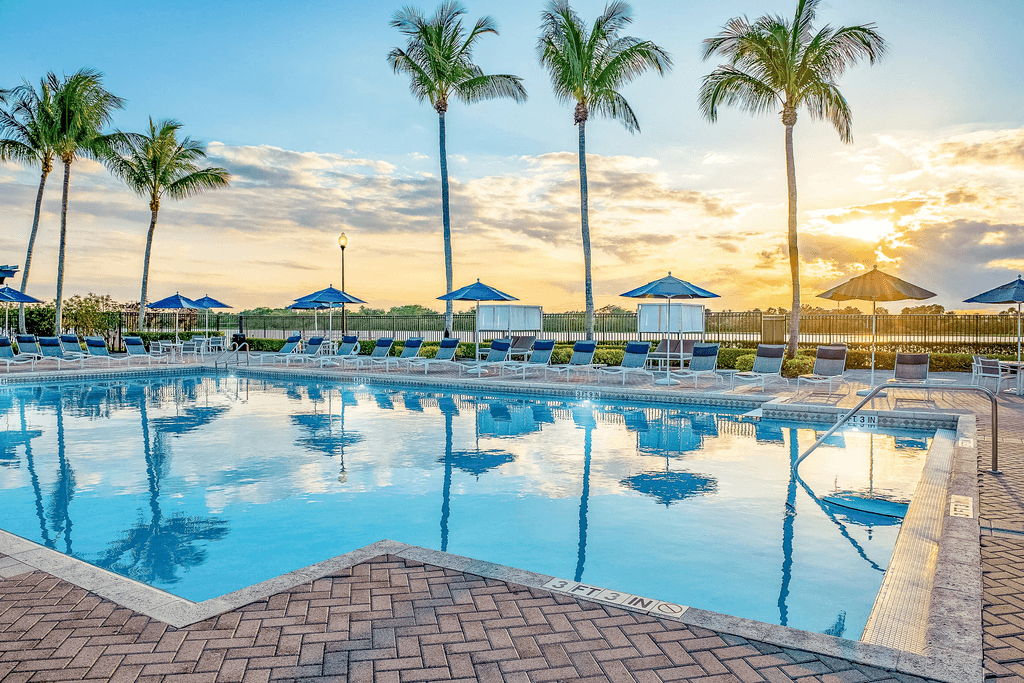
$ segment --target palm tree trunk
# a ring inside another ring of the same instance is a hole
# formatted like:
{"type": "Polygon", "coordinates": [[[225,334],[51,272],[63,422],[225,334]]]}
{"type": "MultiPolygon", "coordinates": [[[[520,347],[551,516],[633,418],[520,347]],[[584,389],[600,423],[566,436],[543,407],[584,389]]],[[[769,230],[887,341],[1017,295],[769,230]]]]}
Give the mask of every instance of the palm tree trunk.
{"type": "MultiPolygon", "coordinates": [[[[445,114],[439,111],[439,136],[443,231],[446,280],[447,292],[453,291],[453,276],[452,253],[449,202],[449,187],[446,148],[445,114]]],[[[446,304],[445,323],[445,337],[450,336],[453,320],[453,302],[449,300],[446,304]]]]}
{"type": "MultiPolygon", "coordinates": [[[[33,224],[30,234],[21,285],[21,291],[25,292],[29,276],[31,266],[35,240],[37,235],[41,211],[41,205],[43,197],[45,184],[50,170],[48,161],[44,161],[43,168],[41,175],[35,208],[33,224]]],[[[19,305],[19,330],[21,334],[26,334],[26,325],[24,304],[19,305]]]]}
{"type": "Polygon", "coordinates": [[[592,279],[591,241],[590,237],[588,203],[588,186],[586,164],[585,137],[585,119],[578,123],[579,131],[579,148],[578,146],[581,195],[581,225],[584,256],[585,278],[585,291],[586,313],[585,323],[586,339],[591,341],[594,337],[594,305],[592,279]]]}
{"type": "Polygon", "coordinates": [[[785,140],[787,167],[788,197],[788,251],[790,263],[792,290],[792,304],[787,354],[790,358],[796,355],[799,334],[799,327],[801,303],[800,296],[800,274],[797,223],[797,188],[793,141],[793,124],[787,124],[785,140]]]}
{"type": "Polygon", "coordinates": [[[144,326],[148,284],[148,278],[152,245],[157,221],[158,209],[151,211],[151,221],[148,233],[144,259],[144,268],[140,300],[139,315],[139,331],[141,332],[144,326]]]}
{"type": "Polygon", "coordinates": [[[56,295],[54,333],[58,335],[62,333],[62,301],[66,243],[67,208],[68,206],[71,164],[68,160],[64,162],[65,169],[63,183],[59,250],[56,295]]]}

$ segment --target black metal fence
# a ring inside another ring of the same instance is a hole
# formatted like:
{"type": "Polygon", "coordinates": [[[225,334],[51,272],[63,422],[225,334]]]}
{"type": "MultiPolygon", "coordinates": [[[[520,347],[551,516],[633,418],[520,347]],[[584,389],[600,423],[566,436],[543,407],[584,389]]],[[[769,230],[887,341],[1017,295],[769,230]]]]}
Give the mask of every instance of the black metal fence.
{"type": "MultiPolygon", "coordinates": [[[[918,346],[941,344],[980,345],[1016,341],[1017,320],[1015,315],[949,314],[934,315],[904,314],[870,316],[872,315],[801,315],[800,340],[803,344],[871,343],[873,321],[879,344],[918,346]]],[[[342,333],[341,314],[249,315],[210,313],[209,330],[230,333],[238,331],[249,337],[282,339],[296,332],[307,337],[326,331],[331,324],[336,338],[342,333]]],[[[756,312],[707,311],[704,336],[707,341],[750,343],[784,341],[788,335],[789,316],[772,316],[756,312]]],[[[444,332],[444,315],[356,315],[346,315],[345,329],[365,339],[388,335],[400,340],[422,336],[429,341],[441,340],[444,332]]],[[[657,339],[660,333],[637,334],[637,316],[632,312],[595,315],[595,339],[602,341],[625,341],[631,339],[657,339]]],[[[206,314],[186,311],[180,313],[148,313],[143,331],[194,333],[207,329],[206,314]]],[[[543,315],[542,336],[565,342],[585,339],[585,316],[581,313],[552,313],[543,315]]],[[[472,342],[475,313],[455,313],[452,333],[472,342]]],[[[119,340],[121,333],[138,331],[138,313],[117,313],[117,325],[106,336],[119,340]]],[[[481,338],[495,338],[501,331],[481,330],[481,338]]]]}

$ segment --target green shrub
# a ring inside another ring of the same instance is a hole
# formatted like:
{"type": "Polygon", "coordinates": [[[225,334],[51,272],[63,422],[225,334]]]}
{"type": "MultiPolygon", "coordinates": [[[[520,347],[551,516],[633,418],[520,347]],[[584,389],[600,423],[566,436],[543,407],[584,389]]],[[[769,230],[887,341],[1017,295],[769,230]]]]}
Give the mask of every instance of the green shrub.
{"type": "Polygon", "coordinates": [[[815,362],[815,358],[805,355],[798,354],[798,356],[792,359],[786,360],[783,365],[782,371],[782,375],[786,377],[796,377],[803,374],[812,374],[815,362]]]}
{"type": "Polygon", "coordinates": [[[737,359],[742,356],[749,355],[752,351],[747,348],[720,348],[718,359],[718,367],[724,369],[735,369],[737,359]]]}
{"type": "Polygon", "coordinates": [[[603,364],[609,366],[617,366],[621,365],[624,355],[624,348],[604,347],[599,346],[595,352],[593,362],[597,364],[603,364]]]}
{"type": "Polygon", "coordinates": [[[747,353],[739,356],[735,359],[734,366],[735,369],[742,372],[748,372],[752,370],[756,358],[756,354],[747,353]]]}

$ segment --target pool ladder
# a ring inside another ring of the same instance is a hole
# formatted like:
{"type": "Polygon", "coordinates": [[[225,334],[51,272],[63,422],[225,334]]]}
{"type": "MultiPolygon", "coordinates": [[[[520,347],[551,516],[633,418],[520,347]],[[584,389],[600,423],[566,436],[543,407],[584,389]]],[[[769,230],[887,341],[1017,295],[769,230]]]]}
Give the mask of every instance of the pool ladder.
{"type": "Polygon", "coordinates": [[[219,366],[222,360],[226,371],[229,364],[233,361],[235,366],[242,366],[242,353],[244,350],[244,364],[249,367],[250,361],[249,346],[247,342],[236,345],[233,341],[224,352],[215,359],[215,369],[219,369],[219,366]]]}
{"type": "Polygon", "coordinates": [[[991,403],[992,447],[990,473],[999,474],[998,465],[998,411],[996,395],[985,386],[930,385],[917,383],[888,383],[873,388],[854,408],[844,415],[821,437],[798,458],[793,465],[793,470],[796,471],[801,463],[820,445],[843,425],[878,393],[884,389],[915,388],[938,388],[944,391],[981,391],[989,397],[991,403]]]}

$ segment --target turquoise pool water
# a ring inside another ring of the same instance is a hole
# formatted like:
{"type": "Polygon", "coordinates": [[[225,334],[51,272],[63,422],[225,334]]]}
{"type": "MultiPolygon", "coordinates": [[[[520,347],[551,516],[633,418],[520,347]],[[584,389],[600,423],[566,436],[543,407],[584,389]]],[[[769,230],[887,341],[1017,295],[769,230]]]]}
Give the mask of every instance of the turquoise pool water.
{"type": "Polygon", "coordinates": [[[839,490],[910,499],[921,472],[930,437],[922,433],[841,432],[801,466],[802,482],[791,478],[789,464],[816,436],[813,427],[754,421],[726,411],[625,403],[473,394],[464,392],[204,376],[181,376],[90,385],[78,383],[0,388],[0,528],[198,602],[386,538],[716,611],[816,631],[859,638],[900,530],[896,520],[829,507],[814,498],[839,490]]]}

